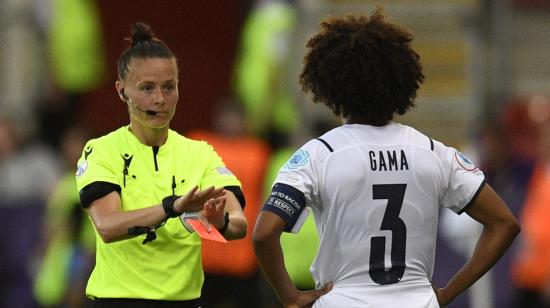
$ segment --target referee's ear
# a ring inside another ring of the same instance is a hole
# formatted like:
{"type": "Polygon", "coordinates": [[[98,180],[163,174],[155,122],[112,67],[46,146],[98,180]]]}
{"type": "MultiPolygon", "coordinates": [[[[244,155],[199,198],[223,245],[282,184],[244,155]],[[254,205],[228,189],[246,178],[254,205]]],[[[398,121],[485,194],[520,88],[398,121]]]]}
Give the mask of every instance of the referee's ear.
{"type": "Polygon", "coordinates": [[[118,80],[115,83],[115,88],[118,95],[120,99],[124,102],[128,101],[127,100],[126,96],[124,92],[124,84],[122,81],[118,80]]]}

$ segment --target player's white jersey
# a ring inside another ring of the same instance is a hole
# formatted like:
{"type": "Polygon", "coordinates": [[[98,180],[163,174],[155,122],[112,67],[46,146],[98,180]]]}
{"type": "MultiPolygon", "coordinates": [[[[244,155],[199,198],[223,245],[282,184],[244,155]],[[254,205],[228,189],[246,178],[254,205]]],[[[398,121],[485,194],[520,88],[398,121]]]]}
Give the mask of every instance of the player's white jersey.
{"type": "Polygon", "coordinates": [[[393,123],[382,127],[354,124],[338,127],[307,143],[299,149],[280,171],[275,182],[290,185],[304,193],[307,206],[312,209],[320,237],[319,251],[310,269],[318,287],[334,282],[334,289],[316,302],[315,307],[438,307],[430,282],[433,271],[439,208],[445,207],[459,213],[474,200],[484,183],[484,174],[467,158],[456,150],[432,139],[408,126],[393,123]],[[392,299],[385,305],[379,300],[392,299]],[[396,296],[388,296],[395,291],[396,296]]]}

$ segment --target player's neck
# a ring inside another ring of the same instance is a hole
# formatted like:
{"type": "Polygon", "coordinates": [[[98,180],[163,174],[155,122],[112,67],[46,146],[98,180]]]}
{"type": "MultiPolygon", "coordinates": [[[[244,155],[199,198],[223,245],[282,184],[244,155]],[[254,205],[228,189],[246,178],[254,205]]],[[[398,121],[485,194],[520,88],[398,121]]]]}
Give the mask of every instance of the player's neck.
{"type": "Polygon", "coordinates": [[[391,123],[391,121],[389,121],[382,123],[372,123],[363,121],[359,121],[350,117],[342,117],[342,120],[343,124],[358,124],[363,125],[380,126],[378,127],[387,125],[391,123]]]}

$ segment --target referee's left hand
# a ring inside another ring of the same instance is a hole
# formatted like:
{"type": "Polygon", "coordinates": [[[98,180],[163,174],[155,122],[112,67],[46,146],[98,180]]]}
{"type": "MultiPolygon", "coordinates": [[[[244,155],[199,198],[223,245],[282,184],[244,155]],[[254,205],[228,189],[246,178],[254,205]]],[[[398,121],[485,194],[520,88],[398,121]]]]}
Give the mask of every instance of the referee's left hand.
{"type": "Polygon", "coordinates": [[[213,187],[209,187],[203,190],[199,190],[198,186],[194,186],[188,193],[178,198],[174,203],[174,209],[177,213],[190,212],[195,212],[202,211],[206,202],[211,199],[214,199],[222,197],[225,195],[225,191],[223,187],[217,188],[213,187]]]}
{"type": "Polygon", "coordinates": [[[224,212],[226,201],[226,197],[220,197],[214,198],[208,200],[204,205],[203,218],[201,221],[209,233],[211,230],[212,224],[216,229],[220,229],[224,226],[225,220],[225,210],[224,212]]]}

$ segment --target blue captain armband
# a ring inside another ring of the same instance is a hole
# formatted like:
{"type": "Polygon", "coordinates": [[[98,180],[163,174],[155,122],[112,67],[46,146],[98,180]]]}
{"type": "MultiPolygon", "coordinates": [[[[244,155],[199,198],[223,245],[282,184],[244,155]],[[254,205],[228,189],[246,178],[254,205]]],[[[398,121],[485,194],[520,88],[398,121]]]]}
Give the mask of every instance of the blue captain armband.
{"type": "Polygon", "coordinates": [[[262,210],[271,212],[282,218],[286,224],[284,231],[290,232],[300,216],[306,205],[305,195],[299,190],[289,185],[280,183],[276,183],[273,187],[270,195],[264,205],[262,210]]]}

